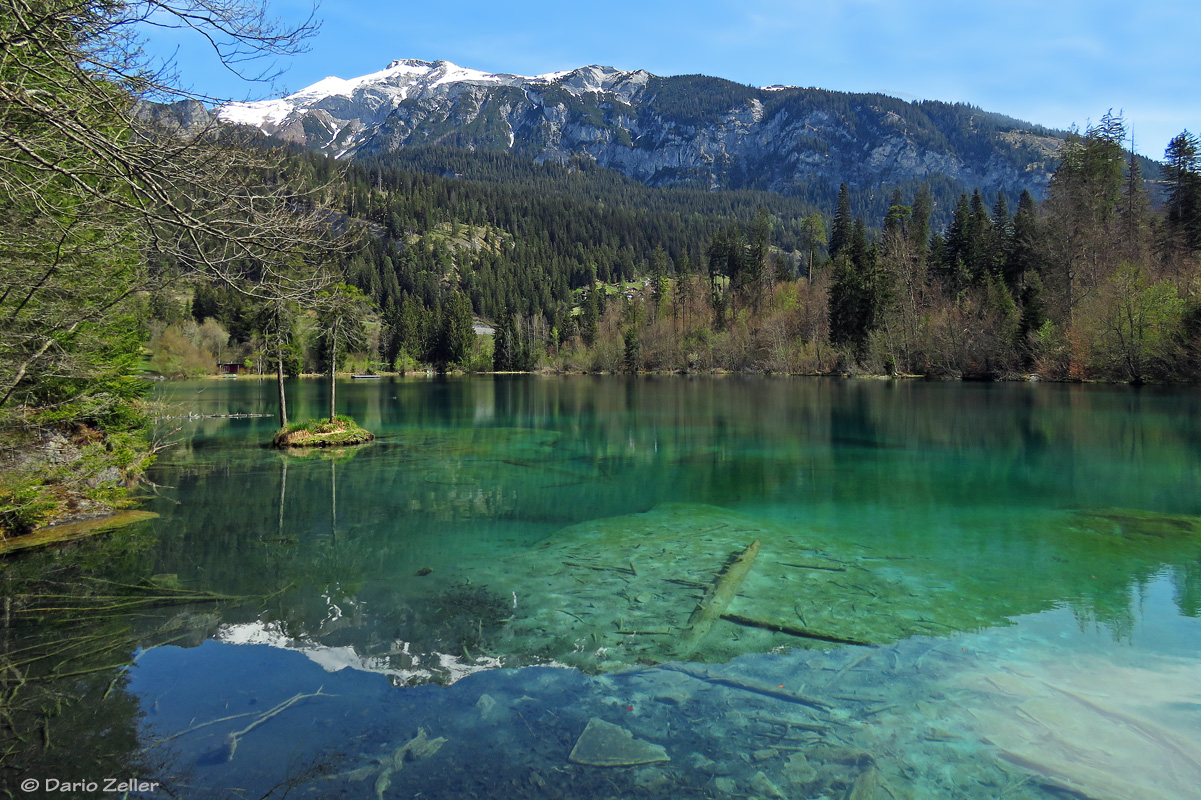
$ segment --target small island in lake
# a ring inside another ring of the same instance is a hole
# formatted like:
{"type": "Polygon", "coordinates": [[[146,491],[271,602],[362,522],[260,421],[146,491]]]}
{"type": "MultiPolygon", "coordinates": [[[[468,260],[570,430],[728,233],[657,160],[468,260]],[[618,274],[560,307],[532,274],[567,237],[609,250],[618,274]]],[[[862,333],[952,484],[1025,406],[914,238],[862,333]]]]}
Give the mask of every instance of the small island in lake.
{"type": "Polygon", "coordinates": [[[276,448],[345,446],[363,444],[374,440],[375,435],[359,426],[354,420],[347,416],[339,415],[331,419],[311,420],[291,424],[280,429],[271,442],[276,448]]]}

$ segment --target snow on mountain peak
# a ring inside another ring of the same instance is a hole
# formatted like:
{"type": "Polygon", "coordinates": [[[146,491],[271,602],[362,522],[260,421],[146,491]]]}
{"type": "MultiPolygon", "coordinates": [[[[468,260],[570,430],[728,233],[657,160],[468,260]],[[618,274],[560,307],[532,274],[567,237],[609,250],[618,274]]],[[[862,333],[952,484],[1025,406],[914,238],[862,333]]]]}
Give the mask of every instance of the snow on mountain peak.
{"type": "Polygon", "coordinates": [[[591,65],[532,77],[503,73],[493,73],[462,67],[446,60],[395,59],[380,71],[349,79],[330,76],[280,99],[225,104],[215,111],[223,122],[254,126],[271,135],[291,127],[305,114],[314,110],[323,111],[328,118],[323,124],[338,130],[346,129],[352,120],[369,125],[377,124],[407,99],[432,98],[457,93],[456,85],[538,87],[557,86],[577,96],[587,93],[613,93],[625,103],[645,85],[650,76],[644,71],[626,72],[610,66],[591,65]]]}

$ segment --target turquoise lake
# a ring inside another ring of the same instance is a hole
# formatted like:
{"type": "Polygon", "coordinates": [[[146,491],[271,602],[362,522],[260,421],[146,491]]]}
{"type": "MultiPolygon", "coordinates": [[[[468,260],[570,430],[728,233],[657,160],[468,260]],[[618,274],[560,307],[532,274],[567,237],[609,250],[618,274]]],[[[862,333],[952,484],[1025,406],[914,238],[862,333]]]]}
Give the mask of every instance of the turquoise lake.
{"type": "MultiPolygon", "coordinates": [[[[142,639],[118,689],[131,706],[145,780],[159,780],[177,797],[516,798],[1093,798],[1097,800],[1196,797],[1201,778],[1201,399],[1196,389],[739,377],[489,377],[347,380],[338,385],[339,409],[379,436],[362,448],[285,454],[265,447],[277,427],[273,382],[244,379],[162,384],[155,395],[171,408],[159,429],[168,442],[151,474],[157,489],[144,506],[160,518],[138,525],[147,542],[136,554],[100,569],[117,581],[155,580],[241,600],[152,610],[133,621],[142,639]]],[[[289,382],[292,418],[320,416],[327,404],[324,382],[289,382]]]]}

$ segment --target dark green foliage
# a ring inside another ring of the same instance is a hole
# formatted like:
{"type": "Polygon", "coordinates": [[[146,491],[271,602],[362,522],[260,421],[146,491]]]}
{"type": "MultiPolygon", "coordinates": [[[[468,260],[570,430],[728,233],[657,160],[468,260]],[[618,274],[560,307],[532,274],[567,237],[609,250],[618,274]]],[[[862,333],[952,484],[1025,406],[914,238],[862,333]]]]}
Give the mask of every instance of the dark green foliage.
{"type": "Polygon", "coordinates": [[[830,341],[835,344],[848,344],[861,353],[870,333],[878,327],[892,298],[891,278],[879,268],[876,247],[868,243],[865,226],[861,218],[853,222],[849,243],[843,252],[834,259],[834,271],[829,291],[830,341]]]}
{"type": "Polygon", "coordinates": [[[889,203],[889,207],[884,222],[884,234],[892,233],[903,234],[907,227],[907,222],[913,210],[908,206],[904,205],[900,189],[895,189],[889,203]]]}
{"type": "Polygon", "coordinates": [[[758,89],[726,80],[702,75],[685,75],[668,77],[651,76],[647,84],[647,93],[653,98],[645,107],[648,114],[687,125],[698,125],[709,121],[764,94],[758,89]]]}
{"type": "Polygon", "coordinates": [[[441,372],[452,366],[465,366],[470,356],[474,333],[470,303],[462,293],[455,292],[447,300],[441,310],[437,339],[434,345],[430,359],[441,372]]]}
{"type": "Polygon", "coordinates": [[[638,372],[640,368],[640,346],[639,335],[637,325],[633,325],[625,331],[623,338],[623,364],[625,371],[632,374],[638,372]]]}
{"type": "Polygon", "coordinates": [[[922,183],[915,194],[907,227],[912,248],[919,263],[925,264],[929,247],[932,216],[933,200],[928,184],[922,183]]]}
{"type": "Polygon", "coordinates": [[[1029,192],[1023,192],[1019,201],[1018,209],[1012,220],[1010,239],[1010,246],[1007,252],[1003,272],[1007,285],[1013,288],[1019,287],[1025,275],[1039,272],[1038,246],[1039,234],[1035,201],[1029,192]]]}
{"type": "Polygon", "coordinates": [[[831,259],[836,259],[849,244],[853,225],[849,189],[844,182],[839,188],[837,203],[830,235],[828,250],[831,259]]]}
{"type": "Polygon", "coordinates": [[[507,315],[496,322],[493,344],[493,370],[498,371],[509,371],[518,369],[522,361],[520,349],[520,338],[517,333],[515,321],[511,315],[507,315]]]}
{"type": "Polygon", "coordinates": [[[1186,130],[1171,140],[1165,152],[1164,180],[1168,187],[1166,222],[1169,233],[1192,252],[1201,249],[1201,146],[1196,135],[1190,133],[1186,130]]]}
{"type": "Polygon", "coordinates": [[[581,311],[580,331],[586,345],[592,346],[596,338],[598,324],[601,313],[601,291],[595,285],[591,285],[586,291],[581,311]]]}

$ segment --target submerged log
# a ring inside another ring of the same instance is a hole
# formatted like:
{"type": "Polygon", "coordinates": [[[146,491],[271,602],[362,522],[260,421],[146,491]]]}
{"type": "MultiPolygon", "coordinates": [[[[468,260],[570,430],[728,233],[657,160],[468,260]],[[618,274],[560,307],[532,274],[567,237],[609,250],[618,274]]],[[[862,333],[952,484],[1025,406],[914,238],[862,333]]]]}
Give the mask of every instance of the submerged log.
{"type": "Polygon", "coordinates": [[[736,614],[722,613],[721,618],[730,622],[750,627],[754,627],[804,638],[833,643],[863,646],[874,646],[870,642],[836,635],[823,633],[780,622],[759,619],[736,614]]]}
{"type": "Polygon", "coordinates": [[[717,672],[709,668],[689,664],[668,663],[659,665],[659,669],[678,672],[709,683],[781,700],[825,711],[833,707],[829,703],[779,687],[748,679],[741,678],[717,672]]]}
{"type": "Polygon", "coordinates": [[[692,614],[682,635],[678,655],[683,658],[689,657],[695,650],[699,643],[733,600],[752,566],[760,548],[760,540],[756,540],[725,566],[717,576],[692,614]]]}

